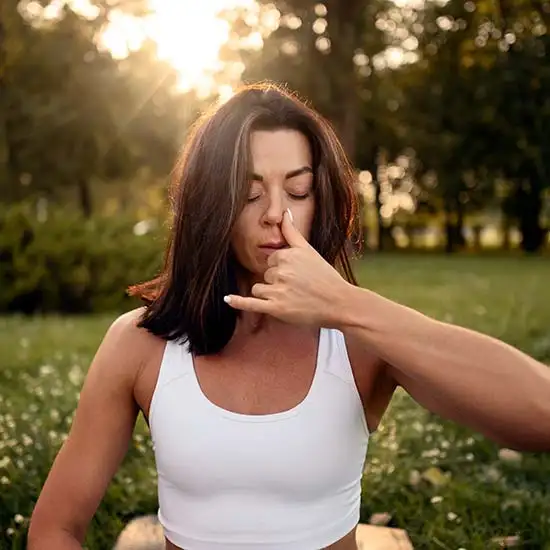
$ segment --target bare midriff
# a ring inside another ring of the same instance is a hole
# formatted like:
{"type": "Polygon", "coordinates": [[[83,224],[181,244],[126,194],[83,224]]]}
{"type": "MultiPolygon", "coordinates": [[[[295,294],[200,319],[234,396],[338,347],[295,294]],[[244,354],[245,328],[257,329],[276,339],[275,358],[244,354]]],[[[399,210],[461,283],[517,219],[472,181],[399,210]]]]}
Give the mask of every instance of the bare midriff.
{"type": "MultiPolygon", "coordinates": [[[[324,548],[318,550],[357,550],[356,535],[356,530],[354,529],[338,541],[324,548]]],[[[165,550],[186,550],[175,545],[166,539],[166,543],[165,550]]]]}

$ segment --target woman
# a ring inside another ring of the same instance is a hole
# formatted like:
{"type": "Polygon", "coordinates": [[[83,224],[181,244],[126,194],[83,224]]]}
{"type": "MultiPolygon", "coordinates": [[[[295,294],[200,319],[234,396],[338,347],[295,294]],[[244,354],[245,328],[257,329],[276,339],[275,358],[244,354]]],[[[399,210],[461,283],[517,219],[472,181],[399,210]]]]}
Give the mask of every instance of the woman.
{"type": "Polygon", "coordinates": [[[174,218],[164,271],[157,280],[131,288],[147,305],[119,317],[108,330],[87,375],[70,434],[55,461],[33,513],[29,535],[30,550],[72,550],[81,547],[88,524],[125,453],[140,410],[150,425],[158,472],[159,514],[168,549],[203,550],[229,549],[278,550],[356,549],[355,530],[359,517],[362,472],[369,436],[377,427],[398,384],[421,404],[441,415],[472,427],[505,446],[526,450],[550,450],[550,370],[518,350],[485,335],[437,321],[355,285],[346,250],[355,215],[353,172],[329,124],[300,101],[274,86],[248,87],[198,121],[184,151],[172,197],[174,218]]]}

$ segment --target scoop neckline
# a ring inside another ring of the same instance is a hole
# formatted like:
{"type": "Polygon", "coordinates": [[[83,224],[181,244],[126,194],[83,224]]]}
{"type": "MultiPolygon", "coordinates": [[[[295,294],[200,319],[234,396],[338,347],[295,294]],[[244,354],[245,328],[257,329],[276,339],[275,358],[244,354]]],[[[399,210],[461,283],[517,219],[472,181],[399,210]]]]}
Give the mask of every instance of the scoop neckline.
{"type": "Polygon", "coordinates": [[[217,405],[208,398],[201,387],[195,367],[195,363],[193,354],[189,352],[189,357],[192,377],[194,385],[201,400],[207,407],[223,417],[236,421],[256,423],[260,422],[273,422],[283,420],[297,415],[308,403],[316,386],[320,368],[320,361],[325,340],[325,330],[322,326],[319,331],[317,350],[313,378],[310,384],[308,391],[303,399],[293,407],[279,412],[264,414],[247,414],[229,410],[217,405]]]}

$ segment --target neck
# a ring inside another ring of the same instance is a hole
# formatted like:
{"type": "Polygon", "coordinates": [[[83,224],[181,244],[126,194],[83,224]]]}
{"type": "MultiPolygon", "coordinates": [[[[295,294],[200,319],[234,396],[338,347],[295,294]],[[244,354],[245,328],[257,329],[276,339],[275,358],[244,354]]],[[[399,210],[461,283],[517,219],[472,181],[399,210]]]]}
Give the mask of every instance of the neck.
{"type": "MultiPolygon", "coordinates": [[[[288,324],[281,321],[274,317],[268,315],[245,311],[240,311],[236,330],[241,336],[256,334],[260,332],[269,332],[273,330],[279,330],[288,324]]],[[[251,290],[255,283],[264,283],[263,276],[250,273],[240,272],[238,279],[238,285],[239,293],[243,296],[251,296],[251,290]]]]}

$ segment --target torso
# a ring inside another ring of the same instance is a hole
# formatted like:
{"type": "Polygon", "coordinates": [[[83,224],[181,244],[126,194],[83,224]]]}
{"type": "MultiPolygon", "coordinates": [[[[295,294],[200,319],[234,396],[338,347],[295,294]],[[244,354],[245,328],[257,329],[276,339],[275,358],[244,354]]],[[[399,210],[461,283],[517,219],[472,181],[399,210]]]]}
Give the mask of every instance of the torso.
{"type": "MultiPolygon", "coordinates": [[[[220,355],[195,357],[194,362],[199,383],[204,393],[210,401],[224,409],[243,414],[252,415],[272,414],[293,408],[306,397],[314,376],[318,338],[317,330],[280,325],[276,329],[277,333],[268,331],[233,339],[220,355]],[[285,347],[279,344],[284,341],[285,347]],[[263,369],[258,369],[260,363],[263,369]]],[[[392,396],[395,386],[378,358],[365,352],[364,347],[345,333],[346,346],[356,383],[363,405],[370,433],[375,430],[392,396]]],[[[138,373],[134,388],[134,397],[146,420],[148,420],[150,406],[158,376],[165,346],[163,339],[148,336],[151,343],[151,352],[138,373]]],[[[354,530],[336,543],[330,546],[330,550],[356,550],[354,530]]],[[[181,550],[166,540],[166,549],[171,550],[181,550]]]]}

